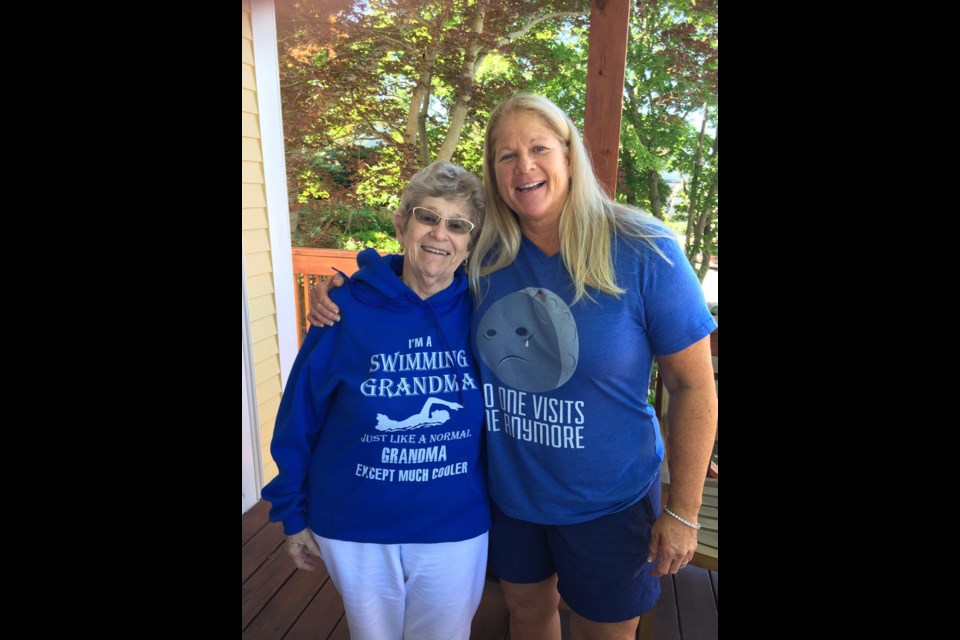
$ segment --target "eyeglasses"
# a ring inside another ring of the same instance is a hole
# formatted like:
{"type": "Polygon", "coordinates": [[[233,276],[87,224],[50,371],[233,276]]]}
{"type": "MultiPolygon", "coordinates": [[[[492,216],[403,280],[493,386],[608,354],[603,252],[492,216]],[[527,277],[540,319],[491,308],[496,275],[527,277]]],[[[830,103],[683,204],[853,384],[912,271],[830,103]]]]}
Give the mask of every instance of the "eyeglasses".
{"type": "Polygon", "coordinates": [[[466,219],[460,218],[446,218],[441,216],[433,211],[423,207],[414,207],[412,210],[414,216],[418,222],[432,227],[437,225],[441,220],[445,220],[447,230],[456,234],[469,234],[475,227],[474,223],[466,219]]]}

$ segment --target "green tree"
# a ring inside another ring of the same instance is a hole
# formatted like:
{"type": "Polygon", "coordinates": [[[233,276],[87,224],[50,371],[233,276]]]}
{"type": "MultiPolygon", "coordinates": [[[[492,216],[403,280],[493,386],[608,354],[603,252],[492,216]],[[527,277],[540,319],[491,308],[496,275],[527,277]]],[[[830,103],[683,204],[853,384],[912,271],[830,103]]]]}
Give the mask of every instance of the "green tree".
{"type": "MultiPolygon", "coordinates": [[[[484,123],[495,104],[521,90],[542,93],[557,102],[582,130],[586,86],[589,4],[587,0],[365,0],[328,0],[321,2],[279,2],[278,14],[281,84],[292,201],[320,198],[348,206],[392,209],[408,176],[434,159],[450,159],[480,174],[484,123]]],[[[686,254],[702,277],[718,249],[718,90],[718,0],[637,0],[631,17],[621,138],[619,198],[664,218],[669,194],[661,173],[672,170],[681,174],[682,197],[672,217],[684,225],[686,254]]]]}
{"type": "MultiPolygon", "coordinates": [[[[318,170],[322,163],[318,159],[338,156],[332,150],[347,150],[360,144],[377,150],[356,168],[358,186],[353,195],[366,204],[393,205],[405,180],[418,168],[435,159],[457,159],[458,148],[474,144],[478,136],[470,124],[496,103],[525,86],[482,72],[493,67],[487,60],[499,57],[515,60],[512,50],[548,25],[556,32],[563,20],[587,19],[588,0],[546,0],[535,5],[517,0],[453,0],[426,2],[411,0],[370,0],[366,2],[288,3],[278,14],[281,80],[288,148],[297,156],[289,160],[290,175],[297,177],[296,194],[330,192],[328,177],[318,170]]],[[[539,71],[541,57],[525,59],[534,75],[539,71]]],[[[463,153],[468,162],[476,157],[471,148],[463,153]]]]}
{"type": "Polygon", "coordinates": [[[707,124],[716,131],[718,122],[718,4],[716,0],[651,0],[637,3],[632,14],[627,59],[621,158],[621,194],[626,201],[646,208],[658,218],[663,218],[666,192],[661,173],[667,169],[681,173],[684,201],[677,208],[678,216],[686,222],[685,249],[688,259],[702,278],[717,247],[718,183],[718,162],[716,138],[707,135],[707,124]],[[704,124],[699,131],[688,122],[697,114],[704,124]]]}

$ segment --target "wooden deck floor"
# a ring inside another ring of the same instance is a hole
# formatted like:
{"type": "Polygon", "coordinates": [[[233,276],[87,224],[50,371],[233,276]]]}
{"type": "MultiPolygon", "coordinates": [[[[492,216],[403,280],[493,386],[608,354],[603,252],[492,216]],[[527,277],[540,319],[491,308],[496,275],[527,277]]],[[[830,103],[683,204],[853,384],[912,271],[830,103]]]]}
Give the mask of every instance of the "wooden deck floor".
{"type": "MultiPolygon", "coordinates": [[[[324,568],[314,573],[296,570],[284,548],[281,525],[266,521],[270,504],[262,501],[242,516],[242,637],[247,640],[350,640],[340,597],[324,568]]],[[[718,573],[688,566],[673,577],[662,578],[663,593],[651,619],[653,640],[716,640],[718,636],[718,573]]],[[[473,621],[471,640],[509,640],[506,608],[497,583],[488,583],[481,605],[473,621]]],[[[569,611],[561,611],[563,639],[569,639],[569,611]]]]}

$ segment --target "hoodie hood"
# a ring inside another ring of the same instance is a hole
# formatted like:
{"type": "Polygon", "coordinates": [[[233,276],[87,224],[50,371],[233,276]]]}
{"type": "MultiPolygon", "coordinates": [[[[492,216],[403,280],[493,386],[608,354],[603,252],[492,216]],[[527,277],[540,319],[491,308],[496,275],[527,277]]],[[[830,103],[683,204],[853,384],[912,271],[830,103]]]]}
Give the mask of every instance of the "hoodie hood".
{"type": "Polygon", "coordinates": [[[381,307],[393,304],[403,307],[429,307],[438,313],[442,313],[458,303],[462,297],[468,293],[468,280],[462,269],[457,269],[454,273],[452,283],[445,289],[423,300],[402,281],[403,255],[381,256],[376,250],[369,248],[360,252],[357,257],[358,271],[351,277],[344,276],[347,285],[358,301],[371,306],[381,307]]]}

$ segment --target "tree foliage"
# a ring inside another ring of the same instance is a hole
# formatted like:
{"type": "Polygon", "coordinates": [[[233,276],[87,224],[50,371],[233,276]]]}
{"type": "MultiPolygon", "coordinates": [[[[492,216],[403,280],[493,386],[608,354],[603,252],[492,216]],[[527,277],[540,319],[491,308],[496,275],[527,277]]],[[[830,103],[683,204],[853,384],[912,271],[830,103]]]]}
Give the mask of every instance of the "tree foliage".
{"type": "MultiPolygon", "coordinates": [[[[588,0],[278,0],[279,57],[291,203],[324,199],[341,206],[393,209],[409,176],[435,159],[448,159],[480,174],[483,128],[492,107],[519,91],[540,92],[559,104],[582,130],[586,87],[590,6],[588,0]]],[[[670,194],[662,175],[669,170],[682,176],[680,200],[671,214],[685,224],[687,256],[702,276],[718,247],[718,140],[718,0],[639,0],[632,6],[622,129],[618,197],[664,218],[670,194]]]]}
{"type": "Polygon", "coordinates": [[[628,202],[644,206],[655,216],[663,219],[665,201],[670,196],[662,176],[666,170],[680,174],[682,197],[676,208],[677,217],[685,221],[686,254],[701,278],[705,275],[711,255],[716,255],[718,247],[718,163],[717,142],[718,120],[718,0],[640,0],[633,8],[628,46],[622,133],[620,194],[628,202]],[[690,124],[697,119],[702,122],[699,128],[690,124]]]}
{"type": "Polygon", "coordinates": [[[558,68],[550,53],[558,33],[571,22],[585,24],[589,9],[587,0],[548,0],[532,4],[518,0],[368,0],[364,2],[288,2],[278,12],[281,84],[290,172],[297,180],[292,196],[303,200],[310,194],[326,193],[332,198],[355,199],[369,205],[393,206],[407,178],[433,159],[451,159],[471,168],[479,168],[475,127],[496,103],[518,91],[530,89],[531,80],[558,68]],[[323,168],[325,159],[341,158],[344,172],[355,176],[356,189],[348,193],[332,189],[333,174],[323,168]],[[361,162],[358,146],[372,151],[361,162]],[[504,60],[507,73],[492,72],[504,60]]]}

